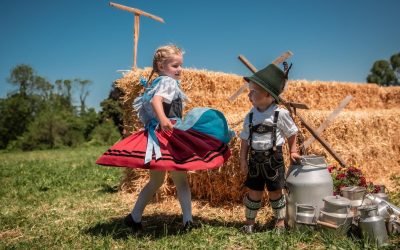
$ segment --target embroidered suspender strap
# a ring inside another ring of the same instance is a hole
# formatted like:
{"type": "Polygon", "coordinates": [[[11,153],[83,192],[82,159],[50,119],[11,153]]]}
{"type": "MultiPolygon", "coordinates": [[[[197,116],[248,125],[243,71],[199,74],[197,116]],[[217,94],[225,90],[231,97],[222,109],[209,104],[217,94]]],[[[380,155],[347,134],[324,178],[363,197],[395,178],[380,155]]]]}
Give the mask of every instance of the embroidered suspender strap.
{"type": "Polygon", "coordinates": [[[249,115],[249,137],[248,142],[249,140],[249,145],[250,147],[252,146],[252,142],[253,126],[253,112],[250,112],[249,115]]]}
{"type": "Polygon", "coordinates": [[[276,110],[274,114],[273,125],[272,138],[272,142],[273,146],[272,148],[274,152],[277,150],[276,143],[276,135],[277,123],[279,115],[279,111],[276,110]]]}

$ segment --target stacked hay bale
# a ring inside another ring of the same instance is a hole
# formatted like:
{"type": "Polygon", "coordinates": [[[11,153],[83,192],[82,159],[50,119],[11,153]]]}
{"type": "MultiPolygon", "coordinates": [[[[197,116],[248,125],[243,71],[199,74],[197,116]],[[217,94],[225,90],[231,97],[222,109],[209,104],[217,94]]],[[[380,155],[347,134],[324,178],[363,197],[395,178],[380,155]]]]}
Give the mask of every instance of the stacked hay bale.
{"type": "MultiPolygon", "coordinates": [[[[326,82],[289,81],[289,88],[282,96],[287,100],[304,103],[308,105],[311,109],[298,111],[316,129],[346,96],[351,94],[354,98],[346,108],[324,132],[322,136],[342,157],[346,163],[359,166],[366,174],[367,178],[375,183],[382,183],[388,186],[390,191],[390,176],[400,170],[400,132],[400,87],[390,87],[382,88],[372,84],[365,84],[326,82]]],[[[222,111],[225,115],[231,128],[238,133],[242,127],[243,118],[251,107],[246,94],[242,95],[232,103],[226,99],[243,84],[242,76],[202,70],[186,69],[182,77],[182,87],[192,101],[185,106],[186,111],[194,107],[211,107],[222,111]]],[[[239,150],[240,140],[236,137],[231,141],[230,146],[232,153],[230,160],[220,169],[208,171],[201,171],[189,174],[193,198],[204,199],[213,204],[218,204],[226,202],[240,202],[244,191],[242,185],[244,178],[239,169],[239,150]]],[[[144,90],[139,83],[140,76],[147,77],[151,69],[133,71],[116,81],[117,87],[124,91],[124,124],[126,131],[132,132],[142,128],[138,121],[132,110],[132,100],[144,90]]],[[[147,174],[145,170],[134,170],[128,169],[122,184],[123,189],[134,191],[141,188],[147,180],[147,174]]],[[[328,154],[318,142],[314,142],[308,149],[307,153],[323,155],[327,157],[328,162],[335,163],[334,159],[328,154]]],[[[167,182],[160,190],[158,196],[175,194],[175,188],[169,178],[167,182]]],[[[304,136],[307,138],[311,135],[297,122],[304,136]]]]}

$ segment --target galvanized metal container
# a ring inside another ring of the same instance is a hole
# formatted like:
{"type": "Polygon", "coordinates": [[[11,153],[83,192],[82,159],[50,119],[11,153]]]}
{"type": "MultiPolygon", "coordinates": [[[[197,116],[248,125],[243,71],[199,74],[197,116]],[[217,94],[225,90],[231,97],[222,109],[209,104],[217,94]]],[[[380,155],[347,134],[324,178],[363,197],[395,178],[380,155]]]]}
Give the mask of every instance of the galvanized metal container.
{"type": "Polygon", "coordinates": [[[350,200],[346,198],[337,195],[335,196],[328,196],[324,198],[324,206],[320,212],[319,220],[317,222],[321,227],[321,228],[326,230],[330,230],[336,233],[344,235],[348,232],[351,226],[355,214],[351,212],[350,207],[350,200]]]}
{"type": "Polygon", "coordinates": [[[342,196],[350,200],[350,205],[354,212],[357,212],[357,207],[361,206],[363,202],[364,198],[365,193],[366,195],[366,189],[365,187],[355,186],[349,186],[341,189],[341,192],[342,196]]]}
{"type": "Polygon", "coordinates": [[[378,215],[378,205],[363,205],[358,208],[360,215],[359,221],[359,225],[363,238],[367,240],[371,241],[375,243],[379,246],[388,245],[388,237],[385,222],[382,217],[378,215]]]}
{"type": "Polygon", "coordinates": [[[307,220],[311,226],[313,225],[312,221],[315,221],[315,217],[319,215],[320,210],[323,206],[323,197],[330,196],[333,194],[333,183],[332,178],[327,168],[327,164],[323,156],[310,155],[302,156],[301,164],[290,166],[287,173],[286,183],[287,187],[287,210],[286,223],[289,227],[293,228],[297,225],[296,220],[300,222],[306,222],[302,224],[307,224],[307,220]],[[310,208],[305,216],[304,211],[298,216],[297,213],[302,210],[299,206],[307,205],[314,208],[314,212],[310,208]],[[314,216],[314,220],[311,220],[310,216],[314,216]]]}

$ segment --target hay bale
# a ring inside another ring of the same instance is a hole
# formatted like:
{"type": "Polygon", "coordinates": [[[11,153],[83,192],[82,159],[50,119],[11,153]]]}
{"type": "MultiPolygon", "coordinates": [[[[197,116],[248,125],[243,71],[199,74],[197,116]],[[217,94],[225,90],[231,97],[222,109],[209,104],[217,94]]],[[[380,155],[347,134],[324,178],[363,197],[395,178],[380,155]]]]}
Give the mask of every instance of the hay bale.
{"type": "MultiPolygon", "coordinates": [[[[400,87],[382,87],[372,84],[363,84],[308,81],[289,81],[289,87],[283,96],[290,101],[306,103],[311,109],[306,111],[300,111],[302,115],[316,129],[347,94],[355,97],[346,108],[326,130],[323,134],[323,138],[330,143],[348,164],[358,165],[365,173],[369,181],[385,184],[391,190],[390,175],[399,171],[400,159],[400,136],[398,132],[400,128],[400,87]]],[[[230,95],[243,84],[242,77],[237,75],[201,70],[188,69],[183,72],[182,79],[182,87],[192,101],[185,106],[185,111],[200,106],[216,108],[224,113],[231,128],[237,132],[241,130],[243,118],[251,107],[246,94],[242,95],[231,104],[227,99],[230,95]]],[[[243,196],[242,184],[244,179],[239,170],[239,151],[240,139],[234,138],[229,145],[232,151],[232,155],[230,159],[224,166],[217,170],[201,171],[189,174],[193,198],[204,199],[213,204],[219,204],[227,202],[240,202],[243,196]]],[[[127,131],[133,132],[142,128],[132,110],[133,99],[143,90],[139,83],[139,76],[147,77],[151,69],[139,70],[126,75],[116,81],[116,86],[122,90],[125,94],[122,100],[125,108],[124,113],[124,125],[127,131]]],[[[146,170],[135,170],[127,169],[125,177],[121,184],[124,189],[134,191],[140,189],[147,181],[147,175],[146,170]]],[[[328,162],[333,163],[334,159],[320,146],[318,142],[314,142],[306,153],[323,155],[327,157],[328,162]]],[[[167,180],[158,193],[158,198],[168,195],[174,195],[176,191],[171,180],[167,180]]],[[[310,135],[305,129],[300,128],[307,139],[310,135]]],[[[287,147],[284,154],[287,155],[287,147]]]]}

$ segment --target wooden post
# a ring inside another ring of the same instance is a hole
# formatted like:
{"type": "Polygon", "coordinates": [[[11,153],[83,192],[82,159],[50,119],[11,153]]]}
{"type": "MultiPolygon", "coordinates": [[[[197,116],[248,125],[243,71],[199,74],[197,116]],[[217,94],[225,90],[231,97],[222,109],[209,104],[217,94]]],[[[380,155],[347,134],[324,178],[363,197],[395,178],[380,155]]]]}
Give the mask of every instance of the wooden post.
{"type": "Polygon", "coordinates": [[[142,15],[153,19],[162,23],[165,23],[163,19],[159,17],[141,10],[139,9],[134,8],[115,3],[111,2],[110,1],[109,5],[116,8],[133,13],[134,15],[134,21],[133,40],[134,44],[133,49],[133,63],[132,70],[136,69],[137,65],[137,49],[139,37],[140,20],[140,16],[142,15]]]}
{"type": "MultiPolygon", "coordinates": [[[[317,135],[321,135],[324,130],[328,127],[339,114],[352,99],[353,98],[350,94],[343,99],[339,105],[316,130],[317,135]]],[[[307,139],[303,144],[304,149],[305,149],[316,139],[313,137],[311,137],[307,139]]]]}
{"type": "MultiPolygon", "coordinates": [[[[321,138],[318,134],[308,123],[301,115],[295,112],[296,114],[299,118],[301,122],[305,127],[321,144],[332,156],[342,167],[347,167],[346,163],[343,160],[333,149],[328,142],[321,138]]],[[[252,65],[250,63],[247,59],[243,59],[245,60],[239,58],[246,66],[248,68],[254,73],[258,70],[252,65]]],[[[290,102],[286,102],[283,98],[280,98],[282,102],[288,110],[292,113],[292,107],[295,108],[290,102]]]]}

